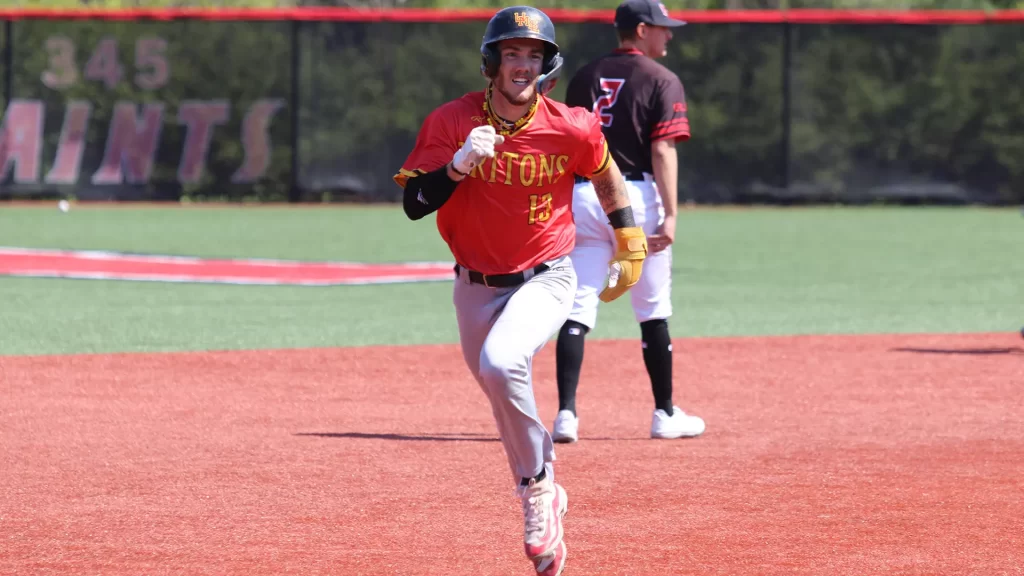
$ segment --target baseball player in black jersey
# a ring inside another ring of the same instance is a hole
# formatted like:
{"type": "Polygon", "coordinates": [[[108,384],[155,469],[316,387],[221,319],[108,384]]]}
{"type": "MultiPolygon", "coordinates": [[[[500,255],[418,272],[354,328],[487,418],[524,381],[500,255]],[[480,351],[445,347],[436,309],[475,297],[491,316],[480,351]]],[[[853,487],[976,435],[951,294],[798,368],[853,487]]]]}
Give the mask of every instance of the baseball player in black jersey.
{"type": "MultiPolygon", "coordinates": [[[[566,104],[593,110],[599,117],[613,157],[624,176],[633,207],[635,223],[647,234],[649,252],[639,282],[631,289],[631,303],[641,330],[643,358],[650,377],[655,404],[650,432],[652,438],[680,438],[700,435],[705,429],[704,421],[672,404],[672,349],[667,320],[672,315],[671,292],[672,244],[675,234],[677,210],[677,168],[676,143],[690,138],[683,85],[677,76],[654,59],[666,56],[666,44],[672,37],[672,29],[686,23],[670,18],[665,6],[656,0],[626,0],[617,8],[615,22],[619,37],[619,48],[585,65],[573,76],[567,89],[566,104]]],[[[555,442],[577,442],[579,425],[575,400],[584,351],[584,337],[596,325],[597,309],[615,247],[614,235],[590,182],[578,177],[574,191],[573,210],[577,228],[576,244],[571,256],[579,279],[572,313],[559,332],[556,348],[559,409],[551,436],[555,442]]]]}

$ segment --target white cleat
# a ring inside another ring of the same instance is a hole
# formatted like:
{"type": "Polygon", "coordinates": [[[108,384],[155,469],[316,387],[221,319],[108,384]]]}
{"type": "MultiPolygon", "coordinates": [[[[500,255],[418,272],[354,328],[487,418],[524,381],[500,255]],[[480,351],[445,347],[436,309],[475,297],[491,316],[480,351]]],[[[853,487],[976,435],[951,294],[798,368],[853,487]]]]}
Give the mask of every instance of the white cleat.
{"type": "MultiPolygon", "coordinates": [[[[567,511],[567,495],[564,489],[548,477],[538,482],[531,480],[529,485],[518,487],[518,493],[522,501],[524,517],[524,547],[527,558],[535,561],[541,557],[556,553],[563,538],[563,525],[562,520],[567,511]]],[[[537,571],[541,572],[547,566],[540,566],[537,571]]]]}
{"type": "Polygon", "coordinates": [[[552,440],[557,443],[573,443],[578,441],[578,431],[579,419],[569,410],[561,410],[558,413],[554,422],[552,433],[552,440]]]}
{"type": "Polygon", "coordinates": [[[685,414],[679,407],[673,406],[673,415],[669,416],[664,410],[658,409],[654,411],[651,426],[651,438],[660,439],[670,439],[699,436],[705,431],[705,422],[699,417],[685,414]]]}

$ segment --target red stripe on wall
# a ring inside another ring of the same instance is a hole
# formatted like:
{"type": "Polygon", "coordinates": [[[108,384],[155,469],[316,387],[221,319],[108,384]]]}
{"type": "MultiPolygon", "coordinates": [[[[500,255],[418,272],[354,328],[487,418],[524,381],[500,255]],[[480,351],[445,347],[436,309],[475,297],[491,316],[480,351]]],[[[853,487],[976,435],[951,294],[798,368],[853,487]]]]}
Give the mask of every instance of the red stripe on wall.
{"type": "MultiPolygon", "coordinates": [[[[244,9],[168,8],[164,9],[0,9],[0,19],[9,20],[32,19],[97,20],[181,20],[249,21],[284,20],[372,22],[453,22],[486,21],[495,13],[493,9],[386,9],[330,8],[244,9]]],[[[798,9],[785,11],[757,10],[718,10],[698,11],[678,10],[669,12],[675,18],[694,23],[781,23],[785,22],[813,24],[945,24],[1024,23],[1024,10],[981,11],[977,10],[947,11],[903,11],[798,9]]],[[[550,9],[545,12],[556,22],[577,23],[587,22],[612,23],[614,16],[613,10],[591,10],[550,9]]]]}

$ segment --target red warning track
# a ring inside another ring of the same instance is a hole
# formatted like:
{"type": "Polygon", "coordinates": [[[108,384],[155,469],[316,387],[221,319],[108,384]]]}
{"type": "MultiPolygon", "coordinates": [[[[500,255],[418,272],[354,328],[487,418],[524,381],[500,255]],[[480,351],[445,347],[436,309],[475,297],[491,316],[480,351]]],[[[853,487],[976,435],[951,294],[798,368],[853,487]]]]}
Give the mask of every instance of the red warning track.
{"type": "Polygon", "coordinates": [[[259,259],[209,259],[175,256],[140,255],[101,251],[67,251],[0,247],[0,276],[40,277],[86,279],[267,285],[290,285],[319,286],[440,281],[453,279],[452,263],[440,262],[375,264],[341,262],[311,262],[259,259]]]}

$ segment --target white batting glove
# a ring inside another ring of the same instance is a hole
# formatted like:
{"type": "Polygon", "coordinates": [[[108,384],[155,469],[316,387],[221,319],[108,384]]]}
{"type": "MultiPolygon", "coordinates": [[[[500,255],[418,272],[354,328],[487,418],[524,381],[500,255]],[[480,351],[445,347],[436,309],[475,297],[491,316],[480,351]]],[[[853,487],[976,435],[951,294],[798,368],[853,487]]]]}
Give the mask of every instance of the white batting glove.
{"type": "Polygon", "coordinates": [[[493,158],[495,154],[494,147],[504,142],[504,136],[498,135],[491,125],[483,125],[471,130],[467,139],[462,148],[455,153],[452,163],[453,167],[460,173],[467,174],[480,164],[486,158],[493,158]]]}

